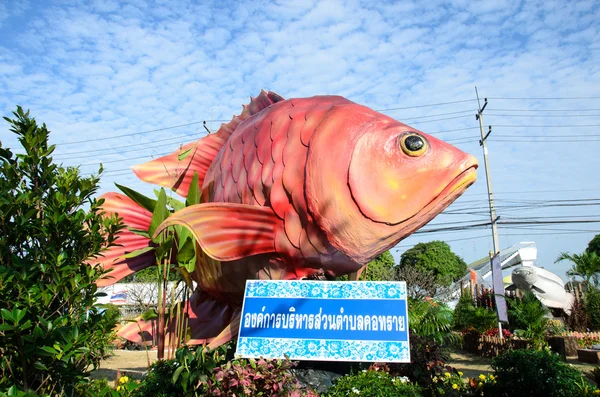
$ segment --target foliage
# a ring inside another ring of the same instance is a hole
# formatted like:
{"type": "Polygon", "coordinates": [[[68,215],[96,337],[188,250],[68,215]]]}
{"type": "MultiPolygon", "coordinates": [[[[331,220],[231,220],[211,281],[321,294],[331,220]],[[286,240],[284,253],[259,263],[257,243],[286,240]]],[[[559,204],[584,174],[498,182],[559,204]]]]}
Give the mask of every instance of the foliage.
{"type": "Polygon", "coordinates": [[[584,349],[588,349],[595,345],[599,343],[599,340],[597,336],[588,335],[584,335],[584,336],[577,338],[577,344],[579,348],[584,349]]]}
{"type": "Polygon", "coordinates": [[[600,234],[597,234],[588,244],[587,251],[595,253],[598,256],[600,256],[600,234]]]}
{"type": "Polygon", "coordinates": [[[600,330],[600,291],[596,288],[590,287],[587,291],[584,296],[584,308],[589,320],[588,325],[591,330],[600,330]]]}
{"type": "Polygon", "coordinates": [[[215,369],[214,378],[208,379],[208,395],[215,396],[235,396],[246,395],[255,396],[259,395],[272,397],[279,396],[318,396],[312,391],[303,392],[297,380],[290,371],[295,364],[288,360],[242,359],[235,359],[215,369]]]}
{"type": "Polygon", "coordinates": [[[571,308],[571,312],[566,320],[566,324],[570,330],[574,331],[585,332],[588,327],[589,319],[586,309],[585,311],[584,303],[580,300],[576,299],[573,303],[571,308]]]}
{"type": "Polygon", "coordinates": [[[393,377],[384,371],[364,370],[357,373],[338,378],[332,388],[326,394],[327,397],[337,397],[357,395],[368,397],[377,397],[381,396],[398,397],[417,397],[421,396],[420,389],[417,385],[410,383],[409,379],[405,377],[393,377]]]}
{"type": "Polygon", "coordinates": [[[461,331],[465,330],[469,328],[477,330],[478,333],[483,333],[497,326],[497,317],[494,312],[484,307],[476,307],[473,301],[472,295],[467,288],[463,292],[455,309],[454,314],[453,328],[456,330],[461,331]]]}
{"type": "Polygon", "coordinates": [[[422,299],[428,297],[439,297],[445,295],[448,291],[449,288],[441,285],[437,281],[436,276],[432,270],[424,270],[416,267],[406,266],[405,267],[397,266],[395,269],[394,279],[406,282],[407,288],[407,294],[409,298],[416,299],[422,299]]]}
{"type": "Polygon", "coordinates": [[[456,335],[452,333],[453,315],[453,311],[444,303],[431,300],[422,300],[410,299],[408,302],[408,307],[410,335],[415,335],[443,346],[458,342],[456,335]]]}
{"type": "Polygon", "coordinates": [[[470,389],[469,385],[462,379],[462,373],[445,370],[441,374],[433,376],[432,381],[429,387],[429,394],[432,396],[455,396],[457,397],[465,395],[470,389]]]}
{"type": "Polygon", "coordinates": [[[416,382],[422,386],[430,386],[433,377],[439,374],[444,370],[445,366],[446,357],[439,345],[431,340],[427,340],[416,335],[410,334],[410,354],[411,362],[408,364],[399,364],[391,363],[387,364],[390,372],[391,373],[398,376],[408,376],[412,381],[416,382]]]}
{"type": "Polygon", "coordinates": [[[541,350],[526,349],[509,351],[493,359],[492,363],[497,379],[497,383],[486,388],[486,395],[495,396],[513,396],[517,395],[537,397],[568,396],[576,396],[581,395],[581,387],[576,384],[582,382],[582,376],[577,370],[562,362],[558,355],[552,353],[545,349],[541,350]]]}
{"type": "Polygon", "coordinates": [[[548,310],[537,298],[533,292],[527,291],[522,298],[516,298],[507,300],[509,308],[508,312],[509,318],[509,322],[513,327],[517,336],[522,336],[531,340],[536,347],[540,348],[546,345],[545,335],[547,328],[547,318],[548,310]]]}
{"type": "Polygon", "coordinates": [[[206,386],[211,375],[220,362],[224,361],[228,349],[228,345],[223,345],[218,348],[211,351],[204,347],[200,346],[193,352],[187,348],[181,348],[176,351],[176,360],[179,366],[174,372],[172,376],[173,383],[181,386],[181,388],[186,395],[198,395],[198,393],[206,391],[206,386]]]}
{"type": "Polygon", "coordinates": [[[86,259],[98,254],[115,243],[115,235],[122,227],[116,218],[103,218],[101,210],[102,200],[92,199],[98,188],[99,176],[82,177],[77,168],[59,166],[53,163],[51,155],[55,147],[48,144],[49,132],[45,125],[40,126],[29,114],[18,107],[12,120],[5,117],[22,146],[20,154],[15,155],[8,149],[0,147],[0,294],[0,358],[0,391],[20,389],[46,395],[71,394],[77,385],[84,381],[90,367],[97,366],[100,360],[108,354],[114,326],[114,317],[101,315],[93,305],[98,293],[94,282],[102,275],[102,270],[85,264],[86,259]]]}
{"type": "MultiPolygon", "coordinates": [[[[492,328],[487,331],[483,333],[483,335],[490,336],[494,336],[494,337],[499,335],[498,327],[494,328],[492,328]]],[[[514,336],[513,335],[508,329],[504,328],[503,327],[502,332],[503,338],[511,338],[514,336]]]]}
{"type": "Polygon", "coordinates": [[[562,261],[567,260],[573,263],[573,267],[567,272],[567,275],[581,277],[586,283],[588,285],[598,286],[600,274],[600,257],[594,252],[586,250],[581,254],[571,254],[567,252],[561,252],[555,263],[562,261]]]}
{"type": "Polygon", "coordinates": [[[414,267],[423,271],[431,271],[435,276],[437,284],[447,286],[461,277],[466,273],[467,267],[463,259],[452,252],[450,247],[447,243],[440,241],[433,241],[426,243],[420,243],[416,245],[402,254],[399,265],[400,269],[408,267],[414,267]]]}
{"type": "Polygon", "coordinates": [[[600,386],[600,368],[599,366],[595,366],[593,369],[585,373],[586,376],[594,382],[595,382],[596,385],[600,386]]]}
{"type": "Polygon", "coordinates": [[[365,281],[385,281],[393,279],[393,269],[395,265],[395,261],[390,251],[385,251],[374,259],[368,263],[366,268],[361,275],[360,280],[365,281]]]}

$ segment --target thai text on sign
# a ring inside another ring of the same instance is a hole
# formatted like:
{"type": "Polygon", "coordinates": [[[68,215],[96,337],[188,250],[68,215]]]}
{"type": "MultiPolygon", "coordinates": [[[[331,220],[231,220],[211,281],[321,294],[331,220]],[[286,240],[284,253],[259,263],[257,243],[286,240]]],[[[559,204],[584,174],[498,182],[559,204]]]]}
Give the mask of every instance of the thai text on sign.
{"type": "Polygon", "coordinates": [[[280,358],[286,356],[292,359],[317,360],[409,362],[409,358],[406,287],[404,282],[337,282],[315,281],[276,281],[250,280],[247,282],[240,326],[237,354],[246,357],[280,358]]]}

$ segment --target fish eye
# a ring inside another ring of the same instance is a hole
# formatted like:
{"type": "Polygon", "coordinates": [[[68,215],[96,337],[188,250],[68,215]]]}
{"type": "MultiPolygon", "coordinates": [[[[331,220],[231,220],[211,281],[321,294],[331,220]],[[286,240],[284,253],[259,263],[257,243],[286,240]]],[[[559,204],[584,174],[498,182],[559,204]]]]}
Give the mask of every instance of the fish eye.
{"type": "Polygon", "coordinates": [[[420,156],[426,152],[428,146],[426,140],[421,136],[413,132],[411,132],[404,135],[400,138],[400,142],[403,152],[409,156],[414,157],[420,156]]]}

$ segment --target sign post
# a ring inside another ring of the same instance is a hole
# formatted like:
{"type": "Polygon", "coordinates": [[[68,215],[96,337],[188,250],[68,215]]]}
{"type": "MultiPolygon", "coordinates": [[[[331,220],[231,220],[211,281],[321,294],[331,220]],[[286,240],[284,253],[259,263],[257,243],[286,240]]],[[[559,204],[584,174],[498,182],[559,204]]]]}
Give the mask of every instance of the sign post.
{"type": "Polygon", "coordinates": [[[410,362],[406,284],[402,282],[355,282],[247,280],[240,325],[236,355],[248,358],[289,358],[294,360],[392,362],[410,362]]]}

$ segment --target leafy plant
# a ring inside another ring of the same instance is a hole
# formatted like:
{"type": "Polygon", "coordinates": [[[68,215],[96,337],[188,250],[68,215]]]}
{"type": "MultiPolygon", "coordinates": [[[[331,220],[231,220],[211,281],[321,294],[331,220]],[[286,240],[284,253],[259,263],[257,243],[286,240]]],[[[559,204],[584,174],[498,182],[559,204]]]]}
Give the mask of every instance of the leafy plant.
{"type": "Polygon", "coordinates": [[[256,396],[260,395],[273,397],[278,396],[317,396],[315,392],[302,390],[300,385],[290,371],[295,364],[288,360],[235,359],[215,369],[214,378],[208,380],[208,395],[215,396],[236,396],[245,395],[256,396]]]}
{"type": "Polygon", "coordinates": [[[142,397],[151,395],[158,397],[181,396],[185,395],[181,383],[173,383],[173,375],[177,369],[182,367],[176,360],[159,360],[151,365],[150,369],[146,377],[144,377],[133,394],[135,396],[142,397]]]}
{"type": "Polygon", "coordinates": [[[429,393],[428,394],[432,396],[455,396],[457,397],[465,395],[470,388],[462,377],[462,373],[447,370],[442,372],[442,373],[433,377],[428,389],[429,393]]]}
{"type": "Polygon", "coordinates": [[[581,277],[588,286],[598,286],[600,274],[600,257],[593,251],[586,250],[581,254],[573,254],[566,252],[561,252],[555,263],[566,260],[572,262],[573,264],[572,268],[567,271],[567,275],[581,277]]]}
{"type": "Polygon", "coordinates": [[[433,377],[442,373],[446,369],[445,364],[447,357],[444,353],[439,345],[434,341],[425,339],[416,335],[410,334],[410,353],[411,363],[388,363],[387,366],[391,374],[398,376],[405,376],[425,387],[431,385],[433,377]]]}
{"type": "Polygon", "coordinates": [[[453,311],[444,303],[431,300],[422,300],[410,299],[408,303],[408,307],[410,334],[418,336],[424,339],[433,341],[443,346],[456,343],[460,340],[456,335],[452,333],[453,315],[453,311]]]}
{"type": "Polygon", "coordinates": [[[481,334],[497,326],[497,317],[494,311],[491,310],[486,307],[476,307],[471,294],[469,290],[465,289],[463,292],[455,309],[454,314],[453,328],[456,330],[463,331],[467,329],[474,329],[481,334]]]}
{"type": "Polygon", "coordinates": [[[212,374],[220,362],[224,361],[228,349],[228,345],[223,345],[216,349],[209,352],[207,348],[200,346],[194,352],[187,348],[181,348],[176,351],[176,360],[179,366],[173,373],[172,378],[173,383],[179,385],[186,395],[203,395],[197,393],[205,392],[207,387],[208,382],[212,374]]]}
{"type": "Polygon", "coordinates": [[[332,388],[326,394],[327,397],[355,396],[374,397],[384,396],[395,397],[417,397],[421,396],[420,387],[410,382],[408,378],[404,377],[394,377],[384,371],[363,370],[357,373],[338,378],[332,388]]]}
{"type": "Polygon", "coordinates": [[[545,336],[547,328],[547,318],[548,310],[537,298],[534,293],[527,291],[522,298],[516,298],[509,301],[509,321],[515,329],[515,334],[532,340],[535,346],[539,348],[546,346],[545,336]]]}
{"type": "Polygon", "coordinates": [[[588,325],[591,330],[600,330],[600,291],[596,288],[590,286],[584,296],[584,308],[587,314],[589,320],[588,325]]]}
{"type": "Polygon", "coordinates": [[[122,227],[117,218],[103,218],[101,208],[102,200],[92,199],[98,188],[99,175],[83,177],[77,168],[59,166],[53,163],[51,155],[55,147],[49,144],[49,132],[45,125],[40,125],[18,106],[13,119],[5,118],[23,147],[17,155],[0,146],[0,297],[0,392],[5,391],[15,394],[19,390],[49,395],[71,395],[78,384],[85,382],[89,370],[108,354],[115,324],[115,317],[101,315],[93,305],[98,294],[95,282],[104,273],[101,269],[86,265],[84,261],[115,244],[115,236],[122,227]]]}
{"type": "Polygon", "coordinates": [[[533,397],[572,396],[582,395],[579,383],[583,381],[581,374],[575,369],[562,362],[558,355],[552,353],[545,349],[541,350],[526,349],[509,351],[493,359],[492,364],[497,380],[496,384],[490,385],[486,388],[486,395],[495,396],[529,396],[533,397]]]}

